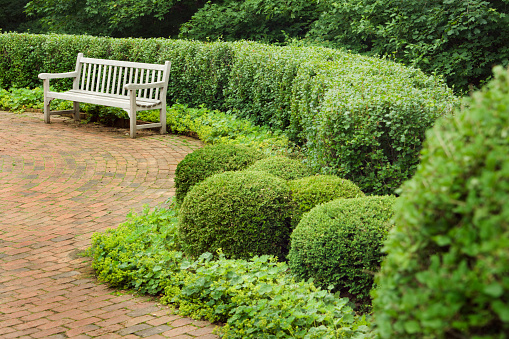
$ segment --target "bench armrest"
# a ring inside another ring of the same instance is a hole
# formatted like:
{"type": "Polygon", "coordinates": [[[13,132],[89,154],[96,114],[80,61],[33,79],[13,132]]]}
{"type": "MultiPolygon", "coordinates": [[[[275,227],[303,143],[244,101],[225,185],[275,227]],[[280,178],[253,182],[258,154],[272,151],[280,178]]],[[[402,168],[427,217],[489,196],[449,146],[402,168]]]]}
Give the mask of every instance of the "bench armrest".
{"type": "Polygon", "coordinates": [[[38,76],[39,79],[50,79],[65,78],[69,78],[76,77],[79,75],[78,74],[75,70],[74,72],[58,73],[40,73],[38,76]]]}
{"type": "Polygon", "coordinates": [[[126,84],[124,87],[125,90],[131,90],[146,89],[157,88],[161,88],[165,86],[165,82],[163,81],[159,82],[155,82],[142,84],[126,84]]]}

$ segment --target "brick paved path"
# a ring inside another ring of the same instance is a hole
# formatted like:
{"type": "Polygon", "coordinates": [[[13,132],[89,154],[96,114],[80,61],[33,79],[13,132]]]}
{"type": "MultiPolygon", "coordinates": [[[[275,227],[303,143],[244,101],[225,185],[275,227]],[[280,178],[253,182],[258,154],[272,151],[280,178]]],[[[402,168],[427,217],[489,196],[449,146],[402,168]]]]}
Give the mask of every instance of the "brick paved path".
{"type": "Polygon", "coordinates": [[[131,139],[122,131],[73,123],[69,120],[52,118],[52,125],[43,124],[40,114],[19,115],[0,111],[0,338],[218,338],[211,334],[214,325],[174,315],[170,310],[146,298],[119,293],[96,281],[91,273],[89,259],[77,255],[89,246],[92,233],[116,226],[123,221],[130,210],[140,211],[145,203],[154,206],[165,201],[174,194],[173,177],[177,163],[188,153],[201,146],[199,141],[188,138],[142,131],[137,139],[131,139]]]}

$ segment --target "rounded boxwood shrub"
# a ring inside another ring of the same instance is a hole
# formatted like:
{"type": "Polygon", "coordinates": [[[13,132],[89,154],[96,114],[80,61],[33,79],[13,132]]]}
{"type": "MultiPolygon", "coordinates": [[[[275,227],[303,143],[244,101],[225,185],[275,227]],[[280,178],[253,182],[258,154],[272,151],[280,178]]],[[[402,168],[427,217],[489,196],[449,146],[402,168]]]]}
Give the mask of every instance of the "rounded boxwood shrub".
{"type": "Polygon", "coordinates": [[[309,211],[317,205],[341,198],[353,198],[365,196],[357,185],[350,181],[333,175],[316,175],[288,181],[288,184],[292,193],[292,198],[294,202],[294,212],[292,216],[292,222],[293,228],[298,225],[303,214],[309,211]]]}
{"type": "Polygon", "coordinates": [[[302,279],[313,278],[316,285],[326,288],[333,284],[333,290],[349,296],[354,300],[365,303],[369,303],[369,295],[373,286],[374,272],[378,271],[383,257],[381,249],[388,232],[392,225],[390,221],[393,216],[393,205],[396,199],[394,196],[370,196],[350,199],[339,199],[317,206],[303,216],[301,221],[291,235],[291,248],[288,256],[290,268],[295,275],[302,279]]]}
{"type": "Polygon", "coordinates": [[[177,166],[175,173],[176,199],[177,203],[181,203],[189,190],[197,183],[214,174],[229,171],[235,171],[244,169],[263,157],[262,153],[256,149],[238,145],[226,144],[216,144],[203,147],[187,155],[177,166]]]}
{"type": "Polygon", "coordinates": [[[179,214],[179,237],[182,248],[189,255],[198,256],[205,252],[215,253],[220,248],[227,257],[243,259],[250,258],[255,255],[274,255],[280,258],[285,258],[289,247],[290,223],[289,213],[291,202],[290,191],[285,181],[268,173],[260,171],[238,171],[216,174],[206,179],[192,188],[184,199],[179,214]]]}
{"type": "Polygon", "coordinates": [[[311,175],[311,173],[308,167],[300,161],[283,156],[272,156],[257,161],[247,169],[254,171],[264,171],[279,177],[286,180],[290,180],[302,178],[311,175]]]}
{"type": "Polygon", "coordinates": [[[373,303],[377,328],[381,338],[507,338],[509,331],[509,88],[509,73],[500,67],[495,69],[495,79],[483,90],[474,94],[469,104],[452,118],[440,120],[434,128],[428,132],[422,155],[422,161],[414,177],[403,185],[395,217],[395,227],[388,237],[386,245],[388,254],[381,270],[373,303]]]}

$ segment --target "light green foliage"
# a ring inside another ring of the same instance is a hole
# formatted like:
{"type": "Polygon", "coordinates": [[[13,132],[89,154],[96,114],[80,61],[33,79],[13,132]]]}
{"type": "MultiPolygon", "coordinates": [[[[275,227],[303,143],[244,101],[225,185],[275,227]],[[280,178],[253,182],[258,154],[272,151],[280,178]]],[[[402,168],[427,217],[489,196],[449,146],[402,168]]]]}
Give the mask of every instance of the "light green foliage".
{"type": "Polygon", "coordinates": [[[388,232],[392,226],[391,219],[394,213],[393,206],[396,198],[392,196],[372,196],[348,199],[338,199],[315,207],[304,216],[291,235],[291,249],[288,257],[291,270],[298,277],[304,279],[313,278],[316,285],[326,288],[332,285],[334,290],[349,296],[366,306],[370,303],[369,295],[373,286],[374,274],[379,269],[383,256],[381,252],[382,246],[388,232]]]}
{"type": "MultiPolygon", "coordinates": [[[[283,154],[288,152],[289,145],[289,141],[285,134],[279,131],[272,131],[268,127],[256,125],[249,120],[236,117],[236,115],[208,109],[202,105],[198,108],[193,108],[180,104],[175,104],[167,109],[167,125],[168,129],[171,133],[191,135],[197,137],[206,144],[235,144],[257,149],[268,154],[283,154]]],[[[153,122],[159,122],[159,111],[143,111],[138,113],[138,119],[153,122]]]]}
{"type": "Polygon", "coordinates": [[[324,7],[320,18],[314,22],[306,36],[309,40],[335,47],[373,54],[388,55],[403,63],[417,67],[430,74],[435,72],[444,76],[450,86],[455,86],[457,90],[467,91],[469,85],[477,86],[490,77],[492,67],[497,64],[507,65],[509,55],[508,0],[431,1],[411,0],[328,0],[323,2],[324,7]]]}
{"type": "Polygon", "coordinates": [[[316,175],[289,181],[287,182],[292,194],[292,199],[295,203],[292,218],[292,230],[296,227],[300,221],[303,215],[317,205],[341,198],[355,198],[364,196],[364,194],[357,185],[348,180],[332,175],[316,175]]]}
{"type": "Polygon", "coordinates": [[[88,252],[93,259],[92,266],[95,270],[99,280],[105,281],[113,286],[130,289],[134,289],[142,293],[157,294],[161,292],[164,286],[164,280],[171,276],[180,266],[180,262],[182,258],[182,253],[176,251],[178,247],[176,241],[176,214],[174,209],[158,208],[151,210],[147,208],[139,215],[130,213],[126,222],[120,225],[115,229],[111,229],[103,233],[95,233],[92,238],[92,245],[88,252]]]}
{"type": "Polygon", "coordinates": [[[496,67],[494,80],[483,90],[474,94],[468,107],[449,119],[442,119],[427,135],[427,140],[422,153],[422,162],[413,178],[403,186],[395,218],[396,227],[390,234],[386,244],[387,256],[378,279],[378,288],[374,294],[374,306],[377,327],[382,338],[506,338],[509,331],[509,225],[509,76],[506,70],[496,67]]]}
{"type": "Polygon", "coordinates": [[[311,174],[310,170],[303,162],[299,160],[293,159],[283,156],[272,156],[256,161],[254,164],[247,168],[248,171],[264,171],[285,180],[290,180],[302,178],[311,174]]]}
{"type": "Polygon", "coordinates": [[[194,185],[215,174],[230,171],[236,171],[244,169],[263,157],[262,153],[256,149],[239,145],[229,144],[217,144],[215,145],[209,145],[188,154],[177,166],[175,173],[176,199],[178,205],[182,203],[186,195],[194,185]]]}
{"type": "Polygon", "coordinates": [[[179,214],[179,238],[184,252],[196,257],[205,252],[214,252],[221,248],[227,257],[234,258],[249,258],[255,255],[271,254],[283,260],[288,252],[290,229],[290,219],[288,213],[291,206],[290,192],[284,180],[264,172],[248,171],[218,173],[197,184],[188,192],[181,206],[179,214]]]}
{"type": "Polygon", "coordinates": [[[176,223],[174,206],[170,206],[168,210],[159,208],[154,210],[145,209],[140,215],[129,214],[128,221],[116,229],[94,234],[92,247],[89,251],[93,258],[93,265],[102,281],[145,293],[162,294],[161,301],[178,307],[181,315],[227,323],[220,331],[227,338],[253,338],[290,336],[297,338],[367,338],[369,334],[368,323],[364,317],[357,317],[346,304],[347,300],[318,289],[310,282],[297,282],[288,274],[288,266],[269,256],[254,257],[249,260],[227,260],[220,251],[214,261],[211,253],[205,253],[195,260],[187,258],[177,248],[175,241],[176,223]]]}
{"type": "Polygon", "coordinates": [[[12,88],[8,90],[2,89],[0,87],[0,109],[8,110],[13,112],[17,112],[21,113],[28,109],[41,109],[43,106],[43,90],[40,88],[36,88],[32,90],[27,88],[12,88]]]}
{"type": "MultiPolygon", "coordinates": [[[[155,39],[116,39],[85,36],[69,36],[14,34],[0,34],[0,51],[4,56],[0,61],[0,87],[35,87],[41,84],[37,72],[65,72],[74,68],[76,53],[81,52],[92,57],[159,63],[170,59],[172,66],[168,94],[168,103],[182,102],[198,108],[203,103],[208,109],[219,109],[275,130],[284,131],[293,142],[307,151],[308,163],[311,168],[324,174],[334,174],[354,182],[367,194],[390,194],[414,173],[425,130],[431,126],[437,117],[449,114],[459,101],[439,78],[427,76],[417,69],[407,68],[388,60],[364,57],[326,48],[293,46],[279,47],[250,42],[223,42],[205,43],[193,41],[155,39]]],[[[69,84],[65,82],[53,84],[58,89],[68,88],[69,84]]]]}
{"type": "Polygon", "coordinates": [[[223,253],[219,251],[216,260],[212,260],[214,255],[205,252],[195,260],[183,260],[180,267],[184,272],[184,279],[177,284],[172,284],[166,288],[161,301],[167,304],[171,303],[179,307],[180,314],[197,318],[204,318],[211,322],[226,322],[235,311],[239,305],[266,298],[270,295],[263,291],[271,292],[272,287],[285,280],[291,281],[291,277],[286,277],[287,265],[279,262],[273,257],[268,256],[254,257],[249,260],[238,260],[226,259],[223,253]]]}

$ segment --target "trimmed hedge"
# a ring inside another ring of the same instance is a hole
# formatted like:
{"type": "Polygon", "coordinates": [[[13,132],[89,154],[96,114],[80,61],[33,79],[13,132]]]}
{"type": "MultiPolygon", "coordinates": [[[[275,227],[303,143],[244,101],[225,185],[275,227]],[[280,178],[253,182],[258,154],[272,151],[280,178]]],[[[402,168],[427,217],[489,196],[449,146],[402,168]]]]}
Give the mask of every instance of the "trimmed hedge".
{"type": "Polygon", "coordinates": [[[220,248],[228,258],[248,259],[255,255],[274,255],[281,259],[285,258],[289,248],[290,222],[291,199],[289,188],[284,180],[262,171],[251,171],[226,172],[214,175],[197,184],[189,191],[182,204],[179,215],[179,229],[180,241],[183,251],[189,255],[196,257],[205,252],[215,253],[220,248]]]}
{"type": "Polygon", "coordinates": [[[253,148],[238,145],[228,144],[217,144],[204,147],[188,154],[177,166],[175,173],[176,199],[177,204],[181,204],[189,190],[196,184],[215,174],[230,171],[235,171],[244,169],[263,157],[262,153],[253,148]]]}
{"type": "MultiPolygon", "coordinates": [[[[168,60],[173,61],[168,93],[170,104],[180,102],[195,106],[204,104],[209,108],[232,112],[241,118],[248,118],[258,124],[285,131],[292,141],[308,149],[309,166],[326,174],[335,174],[355,182],[367,194],[384,194],[392,192],[414,173],[425,130],[433,125],[436,118],[450,113],[458,100],[439,78],[424,75],[421,71],[403,66],[384,59],[371,58],[320,47],[279,47],[250,42],[216,42],[212,43],[178,40],[154,39],[117,39],[86,36],[8,34],[0,34],[0,87],[35,87],[40,84],[36,74],[43,72],[65,72],[73,69],[77,53],[82,52],[91,57],[159,63],[168,60]]],[[[54,82],[55,89],[70,86],[70,81],[54,82]]]]}
{"type": "Polygon", "coordinates": [[[383,257],[381,250],[388,232],[392,226],[391,219],[394,213],[393,206],[396,199],[394,196],[371,196],[348,199],[339,199],[317,206],[304,215],[302,219],[291,235],[291,249],[288,256],[292,273],[302,279],[313,278],[316,285],[325,288],[332,286],[334,291],[338,291],[345,295],[352,296],[353,300],[368,304],[370,292],[373,286],[374,274],[380,267],[383,257]]]}
{"type": "Polygon", "coordinates": [[[441,120],[427,135],[427,141],[422,154],[422,162],[415,176],[404,185],[402,195],[397,205],[396,224],[386,243],[387,256],[379,276],[373,304],[378,332],[382,338],[507,338],[509,331],[509,142],[509,71],[496,67],[494,80],[480,92],[476,92],[470,101],[470,106],[457,114],[454,118],[441,120]]]}
{"type": "Polygon", "coordinates": [[[264,171],[281,178],[285,180],[292,180],[302,178],[310,175],[311,173],[309,169],[301,161],[293,159],[283,156],[272,156],[256,161],[254,164],[247,168],[247,170],[254,171],[264,171]]]}
{"type": "Polygon", "coordinates": [[[303,215],[317,205],[341,198],[355,198],[364,196],[364,194],[357,185],[348,180],[340,178],[336,176],[328,175],[316,175],[288,181],[288,185],[292,193],[292,199],[295,203],[292,218],[292,228],[294,229],[300,221],[303,215]]]}

